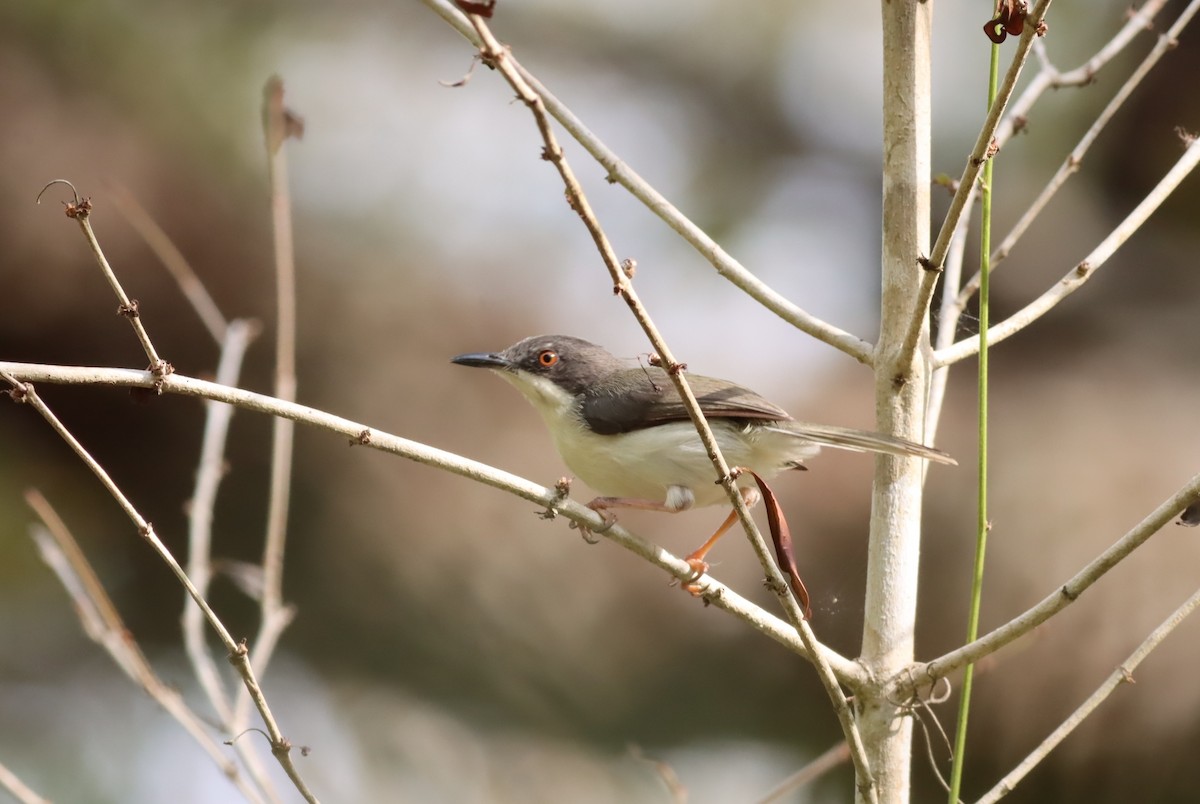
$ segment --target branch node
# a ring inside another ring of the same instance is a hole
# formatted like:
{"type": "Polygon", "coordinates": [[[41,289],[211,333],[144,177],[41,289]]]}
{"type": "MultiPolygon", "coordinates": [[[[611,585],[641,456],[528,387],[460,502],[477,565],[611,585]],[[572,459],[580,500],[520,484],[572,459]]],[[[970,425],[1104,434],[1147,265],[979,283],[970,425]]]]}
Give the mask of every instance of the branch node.
{"type": "Polygon", "coordinates": [[[733,466],[728,473],[714,482],[718,485],[728,485],[733,483],[747,470],[741,466],[733,466]]]}
{"type": "Polygon", "coordinates": [[[32,384],[19,381],[7,376],[4,377],[12,383],[12,387],[5,392],[13,401],[19,404],[27,402],[27,398],[33,389],[32,384]]]}
{"type": "Polygon", "coordinates": [[[942,273],[944,269],[943,265],[936,264],[928,257],[922,255],[917,258],[917,264],[924,270],[936,273],[942,273]]]}
{"type": "Polygon", "coordinates": [[[137,299],[131,299],[128,304],[121,303],[117,309],[117,314],[128,319],[136,319],[140,317],[139,302],[137,299]]]}
{"type": "Polygon", "coordinates": [[[289,754],[292,747],[290,740],[281,736],[278,742],[272,742],[271,747],[272,754],[277,758],[281,758],[285,757],[289,754]]]}
{"type": "Polygon", "coordinates": [[[1073,602],[1079,598],[1079,592],[1073,591],[1069,585],[1064,585],[1061,589],[1061,593],[1068,601],[1073,602]]]}
{"type": "Polygon", "coordinates": [[[39,193],[35,201],[38,205],[47,189],[56,184],[64,184],[70,188],[74,199],[69,202],[64,202],[66,216],[73,219],[86,219],[92,208],[91,198],[81,198],[76,188],[68,179],[55,179],[46,184],[39,193]]]}
{"type": "Polygon", "coordinates": [[[370,428],[365,428],[353,439],[349,440],[349,445],[352,447],[357,445],[366,446],[370,445],[372,442],[372,434],[370,428]]]}
{"type": "MultiPolygon", "coordinates": [[[[634,278],[637,268],[637,261],[632,258],[627,258],[621,262],[621,268],[627,278],[631,280],[634,278]]],[[[1177,131],[1182,131],[1182,129],[1177,129],[1177,131]]]]}
{"type": "Polygon", "coordinates": [[[550,520],[555,519],[558,515],[558,507],[569,495],[572,483],[572,478],[565,476],[559,478],[555,485],[555,494],[546,508],[537,514],[541,519],[550,520]]]}
{"type": "Polygon", "coordinates": [[[1093,266],[1086,260],[1079,263],[1074,270],[1075,276],[1081,278],[1085,277],[1093,271],[1093,266]]]}
{"type": "Polygon", "coordinates": [[[762,581],[764,588],[779,598],[783,598],[788,594],[788,590],[785,584],[771,577],[765,577],[762,581]]]}

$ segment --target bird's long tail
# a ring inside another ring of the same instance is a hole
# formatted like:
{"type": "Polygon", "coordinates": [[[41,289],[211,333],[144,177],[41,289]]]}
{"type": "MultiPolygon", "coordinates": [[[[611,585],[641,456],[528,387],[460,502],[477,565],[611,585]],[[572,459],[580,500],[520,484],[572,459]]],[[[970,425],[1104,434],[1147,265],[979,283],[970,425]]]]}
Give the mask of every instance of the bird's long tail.
{"type": "Polygon", "coordinates": [[[957,461],[943,451],[900,438],[879,433],[835,426],[794,421],[771,426],[769,429],[790,434],[818,444],[848,450],[882,453],[900,456],[913,456],[944,464],[957,465],[957,461]]]}

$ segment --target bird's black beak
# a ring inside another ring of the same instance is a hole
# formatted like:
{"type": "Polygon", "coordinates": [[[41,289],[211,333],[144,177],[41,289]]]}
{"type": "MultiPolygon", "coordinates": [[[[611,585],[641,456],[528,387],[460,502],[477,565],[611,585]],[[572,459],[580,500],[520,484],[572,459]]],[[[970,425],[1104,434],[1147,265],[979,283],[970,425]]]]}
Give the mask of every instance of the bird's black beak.
{"type": "Polygon", "coordinates": [[[510,361],[501,355],[496,353],[469,353],[456,356],[451,359],[451,363],[472,367],[481,367],[495,369],[506,369],[511,367],[510,361]]]}

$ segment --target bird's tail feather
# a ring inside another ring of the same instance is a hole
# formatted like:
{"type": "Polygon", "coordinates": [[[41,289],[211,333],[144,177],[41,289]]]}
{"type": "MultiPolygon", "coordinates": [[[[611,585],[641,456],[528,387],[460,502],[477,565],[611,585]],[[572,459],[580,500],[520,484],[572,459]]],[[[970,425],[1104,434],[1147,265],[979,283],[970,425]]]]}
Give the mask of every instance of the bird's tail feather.
{"type": "Polygon", "coordinates": [[[872,452],[903,456],[913,456],[944,464],[957,465],[957,461],[941,450],[889,435],[856,429],[794,421],[772,425],[768,429],[784,432],[818,444],[847,450],[872,452]]]}

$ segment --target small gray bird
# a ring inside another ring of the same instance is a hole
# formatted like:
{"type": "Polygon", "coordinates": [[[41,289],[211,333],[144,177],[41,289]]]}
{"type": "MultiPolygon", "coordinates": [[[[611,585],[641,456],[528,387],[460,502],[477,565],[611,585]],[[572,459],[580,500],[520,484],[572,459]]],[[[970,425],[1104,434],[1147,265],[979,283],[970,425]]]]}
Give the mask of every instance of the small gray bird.
{"type": "MultiPolygon", "coordinates": [[[[524,339],[500,352],[460,354],[451,361],[466,366],[491,368],[516,387],[540,413],[561,456],[573,473],[602,495],[587,505],[612,520],[608,509],[622,507],[671,512],[729,502],[724,489],[715,482],[715,470],[666,370],[653,366],[632,367],[601,347],[581,339],[562,335],[541,335],[524,339]]],[[[687,379],[730,467],[745,467],[768,479],[786,469],[804,468],[803,461],[816,455],[822,446],[916,457],[947,464],[957,463],[941,450],[878,433],[796,421],[784,410],[748,389],[723,380],[687,373],[687,379]]],[[[759,496],[748,476],[740,488],[749,505],[759,496]]]]}

